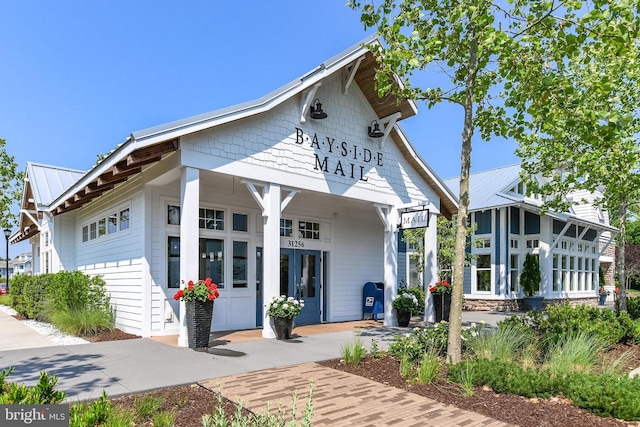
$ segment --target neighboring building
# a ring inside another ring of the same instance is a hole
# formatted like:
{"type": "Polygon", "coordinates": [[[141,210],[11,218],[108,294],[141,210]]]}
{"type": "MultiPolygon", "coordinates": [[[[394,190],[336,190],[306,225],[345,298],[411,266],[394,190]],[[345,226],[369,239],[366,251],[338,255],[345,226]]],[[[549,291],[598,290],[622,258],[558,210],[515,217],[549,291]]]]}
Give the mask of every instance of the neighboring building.
{"type": "Polygon", "coordinates": [[[6,283],[7,273],[10,279],[13,275],[13,269],[12,260],[9,260],[8,274],[7,272],[7,266],[6,259],[2,259],[4,260],[0,260],[0,284],[6,283]]]}
{"type": "Polygon", "coordinates": [[[415,220],[428,220],[425,286],[435,282],[436,215],[451,216],[457,209],[457,199],[414,150],[397,122],[418,112],[415,103],[390,96],[379,98],[374,83],[376,61],[364,44],[378,42],[372,37],[326,61],[306,75],[257,100],[132,133],[126,140],[89,172],[28,163],[20,221],[20,232],[10,238],[14,242],[30,239],[33,249],[34,273],[76,269],[105,279],[120,329],[143,336],[180,334],[179,345],[186,345],[184,305],[172,298],[183,280],[211,277],[221,288],[221,296],[215,303],[212,331],[263,327],[263,337],[274,337],[263,303],[282,293],[303,297],[306,306],[295,323],[336,322],[363,318],[362,287],[367,282],[384,282],[385,324],[396,324],[391,302],[404,271],[398,272],[398,239],[400,218],[408,211],[417,211],[415,220]]]}
{"type": "Polygon", "coordinates": [[[22,253],[15,258],[10,261],[10,267],[13,266],[11,278],[14,275],[19,274],[32,275],[32,254],[28,253],[22,253]]]}
{"type": "MultiPolygon", "coordinates": [[[[519,277],[526,253],[539,253],[542,277],[541,292],[546,305],[568,299],[577,302],[596,304],[599,285],[599,267],[604,270],[608,286],[613,286],[613,253],[614,243],[612,235],[617,229],[609,225],[608,214],[593,204],[595,196],[585,192],[572,194],[569,199],[572,203],[571,211],[563,213],[551,212],[541,215],[542,200],[539,196],[526,197],[527,191],[520,178],[521,168],[519,164],[470,174],[470,222],[477,225],[470,250],[474,256],[470,267],[465,268],[464,292],[466,309],[514,309],[523,308],[523,296],[519,284],[519,277]]],[[[444,180],[455,194],[459,194],[459,178],[444,180]]]]}

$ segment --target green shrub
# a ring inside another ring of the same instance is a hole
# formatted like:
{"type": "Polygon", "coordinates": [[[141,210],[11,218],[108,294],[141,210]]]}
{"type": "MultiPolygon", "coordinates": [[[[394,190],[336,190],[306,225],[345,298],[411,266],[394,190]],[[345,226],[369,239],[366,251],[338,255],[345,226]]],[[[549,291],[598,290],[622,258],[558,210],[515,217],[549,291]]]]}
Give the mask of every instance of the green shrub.
{"type": "Polygon", "coordinates": [[[418,383],[423,384],[429,384],[434,382],[434,381],[439,375],[441,371],[443,363],[439,356],[435,352],[431,351],[423,354],[423,356],[416,373],[418,383]]]}
{"type": "Polygon", "coordinates": [[[36,280],[34,276],[21,275],[17,275],[12,279],[10,287],[11,305],[17,313],[23,316],[27,316],[27,310],[25,300],[23,293],[24,289],[32,282],[36,280]]]}
{"type": "Polygon", "coordinates": [[[6,294],[4,295],[0,295],[0,305],[9,306],[13,305],[12,304],[12,299],[10,295],[6,295],[6,294]]]}
{"type": "Polygon", "coordinates": [[[447,348],[448,340],[448,325],[445,321],[434,325],[434,327],[422,328],[415,327],[413,332],[402,335],[398,335],[394,336],[394,340],[389,346],[389,353],[398,359],[402,359],[405,355],[409,357],[412,362],[416,363],[420,361],[424,353],[432,350],[443,356],[447,348]]]}
{"type": "Polygon", "coordinates": [[[636,297],[630,298],[628,296],[627,301],[627,312],[630,316],[632,319],[637,320],[635,319],[640,319],[640,297],[636,297]]]}
{"type": "Polygon", "coordinates": [[[53,310],[58,311],[73,310],[83,308],[92,308],[103,309],[108,306],[108,298],[106,294],[104,280],[98,276],[91,277],[79,271],[68,272],[64,271],[51,276],[50,281],[51,285],[47,296],[51,299],[51,303],[53,310]]]}
{"type": "MultiPolygon", "coordinates": [[[[106,421],[110,421],[115,412],[111,403],[107,398],[107,394],[103,391],[102,396],[97,400],[90,404],[82,403],[72,405],[70,409],[70,427],[95,427],[105,425],[106,421]]],[[[112,424],[111,422],[107,425],[117,425],[121,417],[116,416],[116,422],[112,424]]],[[[133,421],[130,412],[126,419],[133,421]]],[[[129,424],[124,423],[119,425],[133,425],[130,421],[129,424]]],[[[126,413],[119,412],[118,415],[126,413]]]]}
{"type": "Polygon", "coordinates": [[[574,405],[603,417],[612,417],[628,421],[640,420],[640,378],[631,378],[624,376],[598,375],[580,372],[575,372],[568,377],[562,391],[563,395],[572,400],[574,405]]]}
{"type": "Polygon", "coordinates": [[[61,391],[56,391],[54,387],[57,382],[57,377],[48,375],[46,372],[41,372],[38,383],[34,387],[29,387],[15,383],[7,383],[6,378],[14,371],[13,367],[3,370],[0,374],[0,405],[15,404],[59,404],[67,395],[61,391]]]}
{"type": "Polygon", "coordinates": [[[561,381],[548,375],[546,372],[542,372],[538,369],[529,368],[525,369],[513,361],[480,359],[474,359],[464,363],[459,363],[449,367],[449,378],[456,383],[464,384],[471,379],[471,383],[475,386],[489,385],[496,393],[508,393],[521,395],[529,398],[534,397],[547,398],[558,394],[561,381]]]}
{"type": "Polygon", "coordinates": [[[24,300],[25,311],[24,315],[29,318],[34,319],[47,319],[45,313],[47,289],[49,285],[50,274],[42,274],[33,277],[33,280],[26,284],[22,292],[22,296],[24,300]]]}
{"type": "Polygon", "coordinates": [[[607,348],[623,340],[625,333],[623,326],[618,321],[613,311],[584,305],[572,306],[567,302],[563,304],[548,306],[544,314],[533,312],[527,314],[530,323],[534,330],[539,333],[544,349],[556,342],[566,334],[573,334],[584,333],[598,337],[607,348]]]}

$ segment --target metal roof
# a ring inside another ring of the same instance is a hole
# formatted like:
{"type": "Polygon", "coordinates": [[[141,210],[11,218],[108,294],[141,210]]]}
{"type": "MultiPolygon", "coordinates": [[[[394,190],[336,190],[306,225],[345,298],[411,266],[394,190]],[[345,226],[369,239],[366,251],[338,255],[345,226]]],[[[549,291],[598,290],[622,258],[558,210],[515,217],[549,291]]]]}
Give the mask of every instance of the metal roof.
{"type": "Polygon", "coordinates": [[[27,162],[27,166],[26,177],[29,181],[33,197],[38,207],[48,206],[52,201],[85,175],[86,171],[82,171],[47,165],[27,162]]]}
{"type": "MultiPolygon", "coordinates": [[[[520,203],[521,200],[515,200],[507,195],[505,190],[507,190],[519,182],[521,167],[517,164],[469,174],[469,189],[470,199],[469,210],[473,211],[520,203]]],[[[444,180],[444,182],[456,196],[459,196],[459,177],[444,180]]]]}
{"type": "MultiPolygon", "coordinates": [[[[469,179],[469,211],[477,211],[508,206],[518,206],[539,214],[542,212],[542,203],[525,196],[509,191],[521,181],[520,175],[521,169],[520,163],[470,174],[469,179]]],[[[568,222],[576,222],[588,225],[593,228],[605,231],[618,232],[617,228],[585,217],[566,212],[547,211],[545,214],[553,218],[568,222]]],[[[455,195],[459,195],[459,177],[443,180],[455,195]]]]}

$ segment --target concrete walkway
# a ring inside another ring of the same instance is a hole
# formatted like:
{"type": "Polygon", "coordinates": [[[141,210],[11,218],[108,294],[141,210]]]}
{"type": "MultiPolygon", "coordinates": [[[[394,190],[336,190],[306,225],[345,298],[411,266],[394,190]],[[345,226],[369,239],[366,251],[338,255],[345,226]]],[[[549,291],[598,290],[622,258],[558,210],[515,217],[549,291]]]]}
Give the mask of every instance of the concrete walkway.
{"type": "MultiPolygon", "coordinates": [[[[410,328],[383,327],[379,324],[355,327],[353,322],[326,325],[332,332],[322,333],[322,326],[293,328],[297,338],[285,342],[266,339],[239,339],[233,334],[251,336],[254,331],[244,331],[214,336],[209,352],[199,352],[146,339],[140,339],[73,345],[48,345],[37,337],[37,332],[27,327],[21,328],[20,322],[0,310],[0,369],[15,367],[8,381],[31,385],[37,383],[39,372],[44,371],[59,378],[56,388],[67,393],[67,402],[96,399],[105,391],[111,397],[178,385],[200,383],[216,391],[218,380],[222,385],[224,395],[232,399],[242,398],[249,408],[259,411],[268,399],[272,408],[277,408],[278,402],[290,403],[292,391],[297,390],[300,399],[299,407],[303,407],[310,381],[314,380],[314,425],[364,425],[502,426],[506,424],[363,378],[322,367],[315,362],[339,357],[342,346],[352,341],[356,330],[367,349],[374,339],[382,350],[392,341],[394,334],[410,332],[410,328]],[[17,349],[13,344],[17,333],[27,347],[17,349]]],[[[493,324],[505,315],[486,313],[486,321],[493,324]]],[[[467,323],[483,320],[477,313],[472,313],[472,320],[462,319],[467,323]]]]}

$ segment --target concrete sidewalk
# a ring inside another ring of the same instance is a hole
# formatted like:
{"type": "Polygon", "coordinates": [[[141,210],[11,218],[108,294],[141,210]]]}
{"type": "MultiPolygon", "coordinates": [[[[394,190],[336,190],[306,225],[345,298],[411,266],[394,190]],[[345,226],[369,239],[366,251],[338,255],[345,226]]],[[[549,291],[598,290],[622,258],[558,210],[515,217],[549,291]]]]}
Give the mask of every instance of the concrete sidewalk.
{"type": "MultiPolygon", "coordinates": [[[[109,397],[186,384],[200,383],[215,390],[218,381],[222,382],[224,394],[232,399],[240,398],[245,402],[252,402],[250,408],[260,411],[267,398],[275,408],[280,398],[286,403],[296,387],[303,386],[298,392],[302,405],[311,379],[315,382],[314,400],[314,425],[374,425],[502,426],[506,424],[359,377],[322,367],[314,362],[340,357],[342,347],[354,339],[354,330],[337,331],[339,324],[326,325],[332,332],[322,333],[322,325],[315,325],[319,332],[305,334],[305,327],[294,328],[293,332],[300,335],[289,342],[252,337],[260,331],[244,331],[238,334],[249,338],[236,340],[225,334],[213,340],[209,352],[199,352],[146,339],[138,339],[74,345],[51,345],[36,338],[37,332],[28,327],[20,328],[20,322],[0,311],[0,324],[7,327],[0,328],[0,369],[15,367],[8,381],[31,385],[37,383],[40,371],[44,371],[58,378],[57,389],[66,391],[68,403],[98,398],[104,390],[109,397]],[[5,350],[16,334],[21,334],[27,348],[5,350]],[[388,411],[379,408],[382,397],[386,403],[384,408],[396,408],[388,411]]],[[[411,328],[388,327],[359,328],[358,335],[367,349],[375,339],[380,349],[385,349],[393,339],[394,334],[411,332],[411,328]]],[[[488,313],[470,313],[462,318],[465,325],[484,320],[491,325],[507,315],[488,313]]],[[[343,328],[352,326],[345,322],[343,328]]]]}

